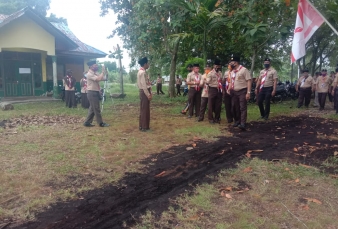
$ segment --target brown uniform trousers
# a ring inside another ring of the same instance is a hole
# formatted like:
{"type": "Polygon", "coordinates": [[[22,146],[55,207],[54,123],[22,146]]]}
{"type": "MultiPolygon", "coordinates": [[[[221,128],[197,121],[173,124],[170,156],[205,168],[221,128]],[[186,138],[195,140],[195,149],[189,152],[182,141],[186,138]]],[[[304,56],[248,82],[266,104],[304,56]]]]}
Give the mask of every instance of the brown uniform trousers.
{"type": "MultiPolygon", "coordinates": [[[[140,102],[140,110],[139,123],[139,127],[140,129],[144,129],[146,130],[150,128],[150,102],[143,90],[139,90],[140,102]]],[[[148,89],[149,91],[150,94],[150,89],[148,89]]]]}
{"type": "Polygon", "coordinates": [[[208,120],[210,121],[219,122],[220,118],[221,109],[222,103],[222,93],[218,88],[214,87],[209,87],[208,96],[208,120]],[[214,116],[213,117],[213,112],[216,115],[214,116]]]}
{"type": "Polygon", "coordinates": [[[232,90],[232,109],[234,117],[235,123],[239,124],[244,125],[246,124],[247,116],[247,99],[246,101],[247,88],[245,88],[238,91],[236,91],[232,90]]]}
{"type": "Polygon", "coordinates": [[[90,105],[89,108],[87,118],[86,117],[85,123],[92,123],[94,116],[96,116],[96,120],[98,124],[99,124],[103,123],[101,114],[100,105],[100,95],[99,91],[92,91],[88,90],[87,93],[87,97],[90,105]]]}
{"type": "Polygon", "coordinates": [[[195,113],[196,117],[198,117],[200,112],[201,98],[201,88],[198,92],[194,87],[190,87],[188,94],[189,108],[189,116],[193,116],[194,111],[195,109],[195,113]]]}
{"type": "Polygon", "coordinates": [[[226,91],[223,96],[223,99],[225,107],[226,116],[228,123],[234,122],[233,121],[233,114],[231,102],[232,98],[231,94],[230,96],[226,91]]]}
{"type": "Polygon", "coordinates": [[[305,107],[308,107],[309,103],[310,103],[312,91],[310,86],[309,88],[300,88],[299,92],[298,107],[300,107],[304,104],[303,103],[305,99],[305,107]]]}
{"type": "Polygon", "coordinates": [[[201,97],[201,103],[199,116],[199,120],[202,120],[203,122],[205,113],[207,107],[208,101],[208,97],[201,97]]]}
{"type": "Polygon", "coordinates": [[[68,108],[75,107],[73,108],[77,107],[77,105],[75,97],[75,91],[73,90],[65,90],[65,95],[66,107],[70,107],[68,108]]]}

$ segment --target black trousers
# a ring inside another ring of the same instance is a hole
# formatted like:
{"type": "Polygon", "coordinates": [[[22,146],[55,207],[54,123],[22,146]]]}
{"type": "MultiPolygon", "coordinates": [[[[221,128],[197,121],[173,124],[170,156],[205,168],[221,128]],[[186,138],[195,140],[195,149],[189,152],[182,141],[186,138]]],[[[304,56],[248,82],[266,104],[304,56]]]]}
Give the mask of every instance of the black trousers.
{"type": "Polygon", "coordinates": [[[180,90],[181,85],[180,84],[176,84],[177,94],[177,95],[181,95],[180,90]]]}
{"type": "Polygon", "coordinates": [[[335,89],[334,98],[334,107],[336,111],[336,114],[338,114],[338,88],[335,89]]]}
{"type": "Polygon", "coordinates": [[[333,88],[332,87],[331,85],[329,88],[328,95],[330,103],[331,102],[335,101],[334,100],[334,95],[333,97],[331,93],[333,88]]]}
{"type": "Polygon", "coordinates": [[[231,105],[231,101],[232,97],[226,92],[225,92],[223,97],[224,101],[226,116],[227,120],[229,123],[233,121],[233,114],[231,105]]]}
{"type": "Polygon", "coordinates": [[[311,98],[311,96],[312,92],[311,87],[309,88],[300,88],[299,93],[298,103],[298,107],[301,107],[303,104],[305,99],[305,105],[307,108],[310,102],[311,98]]]}
{"type": "Polygon", "coordinates": [[[318,100],[320,107],[320,109],[324,109],[327,95],[329,93],[318,93],[318,100]]]}
{"type": "Polygon", "coordinates": [[[197,118],[199,116],[201,101],[201,88],[198,92],[194,87],[190,87],[188,94],[189,98],[188,97],[189,105],[189,116],[193,116],[194,111],[195,109],[195,114],[197,118]]]}
{"type": "Polygon", "coordinates": [[[218,88],[213,87],[209,87],[208,96],[208,120],[211,121],[219,122],[221,110],[222,102],[222,92],[219,91],[218,88]],[[213,115],[214,113],[215,115],[215,116],[213,115]]]}
{"type": "Polygon", "coordinates": [[[81,93],[81,106],[86,109],[88,109],[90,105],[87,97],[87,93],[81,93]]]}
{"type": "Polygon", "coordinates": [[[263,87],[261,91],[259,92],[258,97],[258,104],[261,116],[267,118],[269,117],[270,109],[270,103],[272,95],[271,94],[273,90],[273,87],[263,87]],[[265,109],[263,103],[265,100],[265,109]]]}
{"type": "Polygon", "coordinates": [[[75,96],[75,91],[67,90],[65,90],[65,95],[66,107],[70,107],[69,108],[73,107],[75,108],[77,106],[75,96]]]}
{"type": "Polygon", "coordinates": [[[92,123],[94,116],[96,117],[96,120],[98,124],[101,124],[103,122],[102,119],[100,105],[100,95],[99,91],[87,91],[87,97],[90,105],[89,108],[87,117],[85,121],[85,123],[92,123]]]}
{"type": "Polygon", "coordinates": [[[164,92],[162,90],[162,85],[163,84],[159,83],[157,85],[157,93],[159,96],[159,93],[164,94],[164,92]]]}

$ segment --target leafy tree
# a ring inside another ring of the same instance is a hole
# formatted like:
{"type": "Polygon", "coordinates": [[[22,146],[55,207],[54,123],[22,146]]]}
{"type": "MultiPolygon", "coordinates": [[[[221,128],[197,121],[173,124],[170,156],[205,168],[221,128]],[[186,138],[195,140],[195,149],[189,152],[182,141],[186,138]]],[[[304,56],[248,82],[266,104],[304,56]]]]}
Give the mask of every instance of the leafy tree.
{"type": "Polygon", "coordinates": [[[132,70],[129,72],[129,76],[131,83],[136,83],[137,79],[137,76],[138,70],[132,70]]]}
{"type": "Polygon", "coordinates": [[[8,15],[20,10],[28,6],[31,7],[41,14],[41,15],[46,16],[47,12],[50,8],[50,0],[10,0],[12,1],[6,0],[0,0],[0,14],[3,14],[8,15]]]}
{"type": "Polygon", "coordinates": [[[66,25],[68,25],[67,19],[62,17],[58,17],[54,14],[52,12],[48,18],[47,16],[47,20],[51,22],[64,23],[66,25]]]}

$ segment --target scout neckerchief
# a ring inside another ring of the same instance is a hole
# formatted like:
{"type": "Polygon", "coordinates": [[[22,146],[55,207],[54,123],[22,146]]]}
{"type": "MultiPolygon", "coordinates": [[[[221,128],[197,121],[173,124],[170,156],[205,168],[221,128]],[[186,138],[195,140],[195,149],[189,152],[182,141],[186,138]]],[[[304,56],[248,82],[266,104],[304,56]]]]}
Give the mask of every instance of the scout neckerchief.
{"type": "Polygon", "coordinates": [[[85,78],[83,78],[84,86],[83,85],[84,90],[87,90],[87,79],[85,78]]]}
{"type": "Polygon", "coordinates": [[[260,85],[260,92],[262,90],[267,76],[269,69],[267,69],[263,75],[262,78],[260,85]]]}
{"type": "Polygon", "coordinates": [[[225,85],[225,89],[228,90],[229,86],[229,85],[231,82],[231,70],[228,71],[228,76],[225,83],[227,83],[225,85]]]}
{"type": "Polygon", "coordinates": [[[304,84],[307,78],[307,77],[304,76],[304,78],[303,78],[300,86],[301,88],[304,84]]]}
{"type": "Polygon", "coordinates": [[[221,76],[219,73],[214,70],[217,77],[218,85],[218,91],[222,92],[222,89],[221,76]]]}
{"type": "Polygon", "coordinates": [[[232,73],[232,89],[234,89],[235,80],[236,76],[236,73],[241,70],[242,66],[241,64],[237,70],[233,70],[232,73]]]}
{"type": "Polygon", "coordinates": [[[322,74],[321,81],[321,87],[324,88],[326,83],[327,83],[326,80],[326,74],[324,77],[322,74]]]}
{"type": "Polygon", "coordinates": [[[197,82],[197,86],[196,84],[195,88],[198,92],[200,90],[199,81],[200,81],[199,78],[199,73],[195,73],[195,81],[197,82]]]}
{"type": "Polygon", "coordinates": [[[72,77],[67,75],[67,85],[69,89],[73,88],[73,82],[72,77]]]}

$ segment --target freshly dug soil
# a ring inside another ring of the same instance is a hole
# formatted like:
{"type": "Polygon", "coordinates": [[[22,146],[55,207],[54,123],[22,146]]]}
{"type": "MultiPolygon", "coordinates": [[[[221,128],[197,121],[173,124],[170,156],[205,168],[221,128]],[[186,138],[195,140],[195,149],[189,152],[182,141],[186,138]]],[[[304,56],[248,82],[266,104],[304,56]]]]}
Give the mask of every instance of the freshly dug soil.
{"type": "MultiPolygon", "coordinates": [[[[203,182],[211,182],[220,170],[236,167],[236,163],[247,157],[258,157],[265,160],[277,162],[282,161],[311,166],[319,166],[338,149],[338,139],[335,132],[338,128],[337,122],[330,120],[302,116],[298,117],[280,117],[268,122],[251,122],[247,131],[240,131],[239,129],[230,127],[230,131],[234,133],[232,137],[221,137],[218,141],[210,143],[196,140],[196,146],[192,149],[186,150],[192,145],[175,146],[166,151],[152,155],[140,163],[147,164],[146,170],[141,173],[128,173],[119,181],[119,185],[106,187],[81,194],[83,198],[72,201],[59,203],[37,215],[36,221],[18,225],[9,225],[10,228],[25,228],[29,229],[50,228],[60,229],[65,228],[93,228],[97,229],[106,228],[122,228],[131,226],[148,210],[152,211],[155,215],[159,215],[168,208],[171,199],[189,190],[197,184],[203,182]]],[[[333,173],[335,168],[327,168],[326,172],[333,173]]]]}

